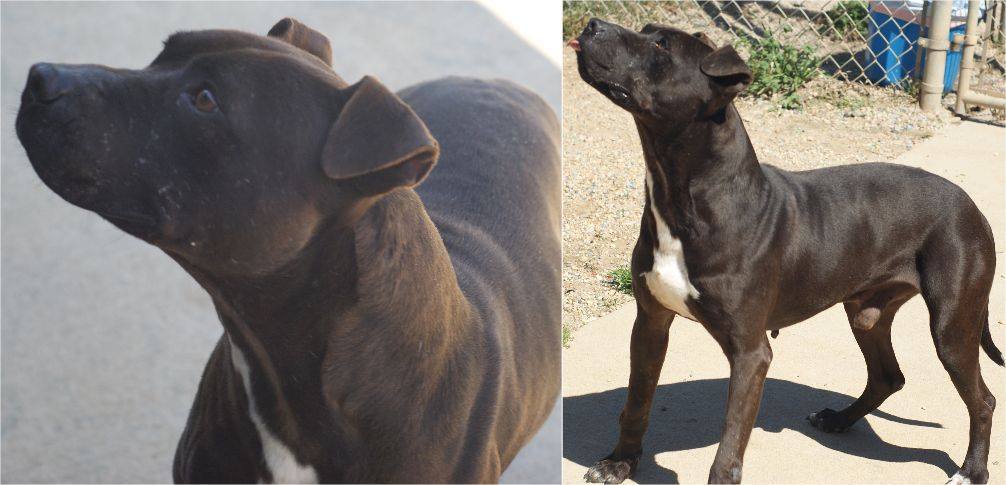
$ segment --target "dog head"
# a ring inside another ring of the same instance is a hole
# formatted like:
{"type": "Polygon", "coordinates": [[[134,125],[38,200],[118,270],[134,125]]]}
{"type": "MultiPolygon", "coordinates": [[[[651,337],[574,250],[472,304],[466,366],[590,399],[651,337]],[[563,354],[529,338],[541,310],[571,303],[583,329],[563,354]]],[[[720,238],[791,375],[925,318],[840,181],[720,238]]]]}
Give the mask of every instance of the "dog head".
{"type": "Polygon", "coordinates": [[[332,52],[327,37],[294,20],[284,18],[265,36],[222,30],[183,32],[172,35],[152,63],[144,69],[132,70],[93,65],[36,64],[30,70],[15,128],[35,170],[48,187],[71,203],[94,212],[125,231],[200,266],[242,272],[263,272],[282,265],[306,246],[317,229],[331,222],[350,223],[373,201],[395,188],[416,186],[436,162],[438,146],[424,124],[402,100],[370,76],[349,86],[331,70],[332,52]]]}
{"type": "Polygon", "coordinates": [[[596,19],[591,19],[579,37],[569,43],[577,51],[578,69],[583,80],[621,107],[635,116],[680,126],[693,120],[712,116],[722,110],[753,81],[750,69],[730,45],[718,47],[702,33],[692,34],[673,28],[656,24],[648,24],[638,32],[596,19]]]}

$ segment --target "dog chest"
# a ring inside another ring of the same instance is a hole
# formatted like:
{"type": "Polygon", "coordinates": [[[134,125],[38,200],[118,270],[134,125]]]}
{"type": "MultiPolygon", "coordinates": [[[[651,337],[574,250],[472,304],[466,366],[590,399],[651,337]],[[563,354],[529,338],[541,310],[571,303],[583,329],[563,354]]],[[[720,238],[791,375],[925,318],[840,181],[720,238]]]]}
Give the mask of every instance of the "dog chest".
{"type": "Polygon", "coordinates": [[[650,210],[654,218],[657,231],[657,247],[653,247],[653,265],[650,271],[641,273],[651,294],[664,306],[678,314],[690,319],[696,320],[690,312],[686,304],[688,298],[698,299],[699,293],[689,280],[681,241],[673,236],[663,218],[657,210],[653,193],[653,178],[651,172],[647,169],[646,182],[650,210]]]}

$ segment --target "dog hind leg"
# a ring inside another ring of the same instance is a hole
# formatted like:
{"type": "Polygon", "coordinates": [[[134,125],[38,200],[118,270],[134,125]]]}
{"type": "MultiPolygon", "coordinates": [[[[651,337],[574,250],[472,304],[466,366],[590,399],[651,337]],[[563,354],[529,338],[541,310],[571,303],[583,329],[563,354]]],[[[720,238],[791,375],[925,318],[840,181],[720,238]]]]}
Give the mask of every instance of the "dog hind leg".
{"type": "Polygon", "coordinates": [[[855,338],[864,356],[867,368],[868,379],[865,389],[856,401],[844,409],[837,411],[827,408],[812,414],[807,417],[811,424],[825,432],[843,432],[864,416],[879,407],[888,397],[902,388],[906,380],[897,361],[891,341],[891,325],[896,312],[906,299],[900,299],[895,301],[889,301],[880,309],[872,305],[865,308],[857,301],[847,301],[844,305],[855,338]]]}
{"type": "Polygon", "coordinates": [[[959,327],[966,326],[975,326],[982,313],[966,304],[954,309],[952,304],[946,304],[936,310],[931,317],[931,329],[938,356],[967,408],[969,415],[969,444],[962,467],[951,479],[950,483],[986,483],[988,479],[987,460],[989,452],[992,418],[995,407],[995,399],[988,389],[980,373],[979,354],[979,331],[960,332],[959,327]]]}
{"type": "Polygon", "coordinates": [[[985,248],[963,247],[953,239],[936,240],[942,244],[920,255],[919,264],[921,271],[922,293],[930,313],[930,328],[938,356],[965,404],[969,415],[969,442],[964,461],[959,470],[947,483],[962,484],[986,483],[988,479],[987,463],[995,399],[982,378],[979,359],[979,348],[985,324],[990,292],[994,276],[995,258],[990,246],[985,248]]]}

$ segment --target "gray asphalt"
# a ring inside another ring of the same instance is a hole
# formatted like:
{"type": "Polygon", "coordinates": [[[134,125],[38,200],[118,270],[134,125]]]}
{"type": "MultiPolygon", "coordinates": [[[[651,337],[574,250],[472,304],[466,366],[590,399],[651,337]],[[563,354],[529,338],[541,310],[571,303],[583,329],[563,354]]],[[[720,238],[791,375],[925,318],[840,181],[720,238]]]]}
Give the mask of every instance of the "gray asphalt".
{"type": "MultiPolygon", "coordinates": [[[[207,296],[174,262],[154,248],[124,234],[96,216],[67,204],[45,188],[34,174],[14,133],[14,121],[28,67],[35,62],[95,63],[134,68],[145,66],[158,53],[161,41],[174,31],[208,28],[231,28],[264,33],[283,16],[294,16],[331,38],[336,69],[349,82],[371,73],[393,88],[450,74],[512,79],[541,94],[559,112],[561,72],[481,7],[473,4],[198,4],[2,4],[2,101],[0,183],[2,330],[2,482],[170,482],[170,462],[206,358],[222,331],[207,296]]],[[[561,434],[558,411],[503,477],[506,482],[559,482],[561,434]]]]}

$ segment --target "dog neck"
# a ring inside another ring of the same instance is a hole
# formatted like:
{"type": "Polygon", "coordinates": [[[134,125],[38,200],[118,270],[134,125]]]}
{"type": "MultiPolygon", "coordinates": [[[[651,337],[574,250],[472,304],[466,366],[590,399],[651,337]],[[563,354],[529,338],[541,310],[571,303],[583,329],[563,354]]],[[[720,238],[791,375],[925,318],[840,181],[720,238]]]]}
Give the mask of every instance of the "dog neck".
{"type": "MultiPolygon", "coordinates": [[[[326,401],[337,400],[343,386],[362,376],[344,376],[345,368],[339,365],[343,360],[363,360],[380,369],[383,353],[366,350],[368,345],[394,349],[395,356],[413,364],[414,371],[435,377],[440,369],[420,369],[439,363],[429,356],[450,354],[473,328],[473,311],[461,291],[444,244],[417,195],[410,189],[397,189],[373,203],[350,227],[337,223],[321,228],[300,256],[273,273],[249,278],[214,275],[179,261],[211,295],[230,342],[241,351],[250,373],[257,411],[281,441],[295,448],[319,451],[351,446],[345,433],[305,433],[301,420],[314,427],[335,415],[326,401]],[[324,443],[307,443],[312,439],[330,440],[324,443]]],[[[319,455],[318,460],[331,460],[319,455]]]]}
{"type": "Polygon", "coordinates": [[[695,231],[697,222],[701,215],[697,211],[697,199],[719,196],[744,197],[752,190],[759,190],[765,186],[766,181],[739,114],[731,103],[721,112],[709,118],[694,120],[683,128],[666,126],[658,121],[635,118],[642,146],[645,163],[652,182],[653,200],[672,233],[686,237],[695,231]]]}

